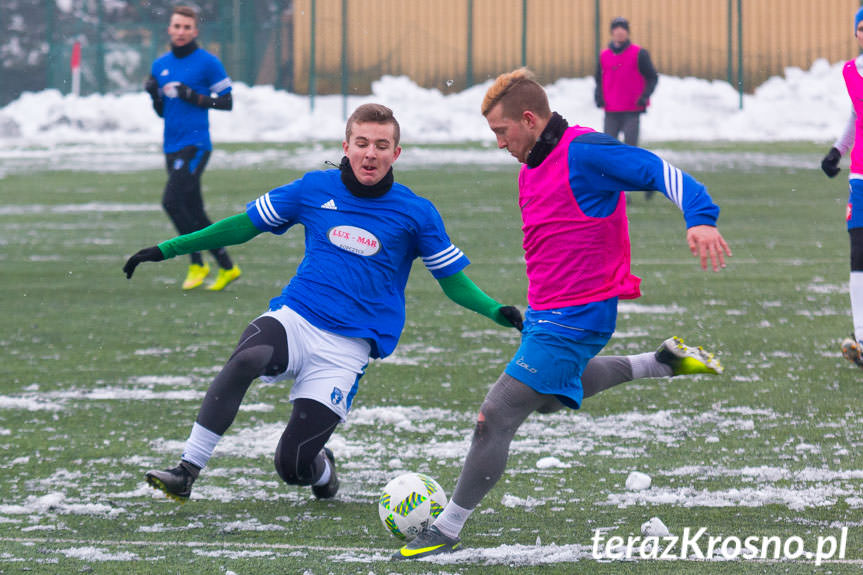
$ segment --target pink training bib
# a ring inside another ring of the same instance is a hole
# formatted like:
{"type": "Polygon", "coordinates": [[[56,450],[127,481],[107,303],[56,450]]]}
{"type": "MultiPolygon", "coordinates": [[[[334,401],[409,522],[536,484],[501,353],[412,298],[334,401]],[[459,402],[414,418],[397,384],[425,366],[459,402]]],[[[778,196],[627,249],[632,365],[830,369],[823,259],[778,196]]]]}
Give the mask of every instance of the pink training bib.
{"type": "Polygon", "coordinates": [[[522,166],[519,176],[519,201],[523,222],[523,246],[529,283],[528,302],[533,309],[541,310],[580,305],[612,298],[633,299],[640,296],[640,279],[630,273],[630,248],[625,194],[621,193],[615,210],[607,217],[595,218],[586,216],[580,208],[570,185],[569,150],[571,141],[579,135],[595,131],[589,128],[575,126],[567,129],[559,143],[544,161],[536,168],[522,166]]]}

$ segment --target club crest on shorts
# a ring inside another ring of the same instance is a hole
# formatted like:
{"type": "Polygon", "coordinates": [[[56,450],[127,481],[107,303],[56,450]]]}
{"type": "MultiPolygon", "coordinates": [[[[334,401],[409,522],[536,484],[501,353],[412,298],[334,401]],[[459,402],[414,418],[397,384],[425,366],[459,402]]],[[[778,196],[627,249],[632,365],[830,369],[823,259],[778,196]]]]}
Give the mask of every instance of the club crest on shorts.
{"type": "Polygon", "coordinates": [[[339,405],[342,401],[343,397],[343,393],[341,389],[334,387],[331,396],[331,401],[333,405],[339,405]]]}

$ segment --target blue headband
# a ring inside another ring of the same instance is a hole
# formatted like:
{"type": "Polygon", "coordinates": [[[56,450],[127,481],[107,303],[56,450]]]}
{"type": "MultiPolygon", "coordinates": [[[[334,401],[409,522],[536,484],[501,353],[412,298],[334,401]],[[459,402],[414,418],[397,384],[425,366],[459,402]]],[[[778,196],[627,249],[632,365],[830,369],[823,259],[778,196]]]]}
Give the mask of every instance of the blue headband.
{"type": "Polygon", "coordinates": [[[863,18],[863,7],[862,7],[856,12],[855,16],[854,25],[854,34],[856,37],[857,29],[857,28],[859,24],[863,18]]]}

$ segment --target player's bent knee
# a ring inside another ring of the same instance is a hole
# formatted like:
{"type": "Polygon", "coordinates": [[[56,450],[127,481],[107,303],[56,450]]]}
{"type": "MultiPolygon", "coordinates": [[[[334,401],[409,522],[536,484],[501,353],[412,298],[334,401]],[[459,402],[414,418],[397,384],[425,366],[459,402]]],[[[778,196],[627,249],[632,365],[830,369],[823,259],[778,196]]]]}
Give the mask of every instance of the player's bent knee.
{"type": "Polygon", "coordinates": [[[286,484],[293,485],[300,485],[298,478],[294,470],[284,465],[278,453],[276,455],[273,462],[278,475],[286,484]]]}
{"type": "Polygon", "coordinates": [[[264,374],[272,354],[272,349],[267,346],[256,346],[258,347],[240,349],[235,352],[228,362],[228,367],[233,370],[256,377],[264,374]]]}
{"type": "Polygon", "coordinates": [[[236,348],[228,363],[232,368],[257,377],[262,375],[273,376],[283,373],[287,369],[288,361],[288,352],[284,328],[277,320],[267,317],[255,319],[244,331],[236,348]]]}
{"type": "Polygon", "coordinates": [[[474,432],[475,436],[479,437],[484,436],[494,436],[498,434],[507,434],[511,428],[518,427],[514,422],[514,418],[510,415],[508,407],[500,402],[486,400],[482,405],[477,420],[474,432]]]}

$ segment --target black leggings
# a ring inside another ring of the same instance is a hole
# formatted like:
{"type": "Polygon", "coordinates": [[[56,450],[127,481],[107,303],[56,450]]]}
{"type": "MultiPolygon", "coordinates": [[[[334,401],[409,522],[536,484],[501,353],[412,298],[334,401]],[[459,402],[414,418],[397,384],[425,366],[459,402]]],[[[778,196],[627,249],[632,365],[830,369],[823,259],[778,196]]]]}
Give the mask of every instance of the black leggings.
{"type": "Polygon", "coordinates": [[[274,461],[277,473],[286,483],[294,485],[310,485],[319,479],[325,470],[326,458],[322,450],[340,421],[340,417],[326,406],[314,400],[300,398],[295,400],[290,420],[283,433],[276,450],[274,461]]]}
{"type": "Polygon", "coordinates": [[[850,246],[850,267],[852,272],[856,272],[863,271],[863,228],[853,228],[849,230],[850,246]]]}
{"type": "MultiPolygon", "coordinates": [[[[166,166],[168,178],[163,194],[162,205],[178,232],[183,235],[197,231],[212,224],[205,211],[201,188],[201,178],[211,152],[190,145],[177,152],[166,154],[166,166]]],[[[221,248],[210,252],[223,269],[231,269],[233,265],[225,249],[221,248]]],[[[202,266],[203,260],[199,252],[190,253],[192,263],[202,266]]]]}
{"type": "MultiPolygon", "coordinates": [[[[253,380],[263,375],[273,376],[284,372],[288,363],[288,351],[285,331],[280,322],[270,317],[261,317],[251,322],[241,336],[235,351],[208,388],[197,418],[197,423],[216,434],[223,435],[232,424],[247,391],[253,380]]],[[[277,447],[274,460],[277,473],[287,484],[308,485],[319,479],[325,469],[325,458],[322,449],[340,421],[340,417],[326,406],[316,401],[307,399],[296,399],[294,403],[291,416],[277,447]]]]}

